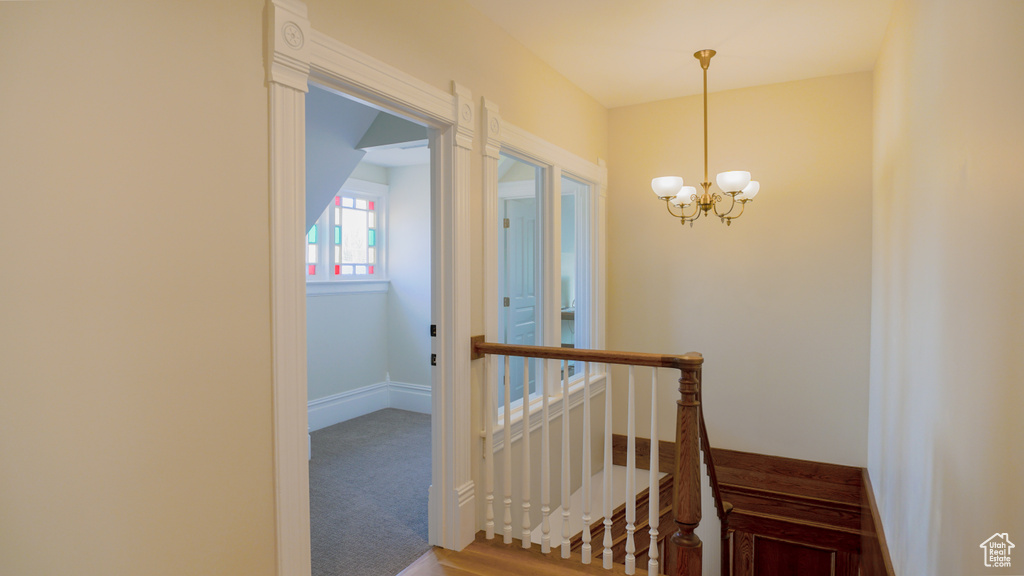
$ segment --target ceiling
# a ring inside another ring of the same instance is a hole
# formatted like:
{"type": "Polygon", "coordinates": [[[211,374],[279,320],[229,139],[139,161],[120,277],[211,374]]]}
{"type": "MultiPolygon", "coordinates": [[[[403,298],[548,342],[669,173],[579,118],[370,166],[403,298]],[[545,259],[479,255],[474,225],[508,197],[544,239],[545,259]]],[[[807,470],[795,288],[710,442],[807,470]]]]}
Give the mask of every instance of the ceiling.
{"type": "Polygon", "coordinates": [[[709,92],[868,70],[872,70],[893,8],[892,0],[628,0],[466,0],[474,7],[604,106],[610,108],[702,93],[702,73],[693,53],[706,47],[717,51],[709,70],[709,92]]]}

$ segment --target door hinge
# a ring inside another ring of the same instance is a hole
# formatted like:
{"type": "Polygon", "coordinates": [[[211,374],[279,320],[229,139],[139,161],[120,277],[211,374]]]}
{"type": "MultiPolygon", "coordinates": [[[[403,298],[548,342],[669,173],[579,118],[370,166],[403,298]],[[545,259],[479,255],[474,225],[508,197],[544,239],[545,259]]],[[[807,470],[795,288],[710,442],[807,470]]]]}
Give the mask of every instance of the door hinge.
{"type": "Polygon", "coordinates": [[[437,326],[432,324],[430,327],[430,336],[432,337],[436,337],[437,333],[437,326]]]}
{"type": "Polygon", "coordinates": [[[509,218],[504,218],[503,221],[503,228],[507,229],[510,228],[510,222],[509,218]]]}
{"type": "Polygon", "coordinates": [[[508,297],[504,297],[503,300],[503,306],[506,307],[510,307],[510,298],[508,297]]]}
{"type": "Polygon", "coordinates": [[[436,354],[431,354],[431,366],[436,366],[436,354]]]}

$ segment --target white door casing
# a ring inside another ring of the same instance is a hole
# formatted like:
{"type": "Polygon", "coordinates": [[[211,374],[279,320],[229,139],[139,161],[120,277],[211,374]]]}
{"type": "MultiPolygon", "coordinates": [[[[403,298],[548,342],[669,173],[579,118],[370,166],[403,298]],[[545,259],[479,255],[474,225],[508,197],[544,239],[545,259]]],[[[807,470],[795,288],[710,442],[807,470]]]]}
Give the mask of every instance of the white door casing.
{"type": "Polygon", "coordinates": [[[471,542],[475,532],[475,491],[471,473],[470,449],[469,306],[469,208],[470,158],[474,134],[475,106],[469,91],[453,83],[452,94],[446,93],[313,30],[303,3],[297,0],[267,0],[266,51],[269,110],[272,360],[274,463],[278,575],[307,576],[310,572],[309,503],[307,453],[306,331],[304,263],[305,165],[305,94],[309,81],[427,124],[432,132],[432,318],[438,329],[431,348],[438,361],[433,371],[432,472],[429,519],[431,544],[459,550],[471,542]]]}
{"type": "MultiPolygon", "coordinates": [[[[499,186],[499,163],[503,151],[543,169],[544,177],[543,193],[538,200],[540,207],[541,244],[538,248],[538,273],[543,281],[538,285],[537,328],[536,342],[541,345],[557,345],[560,340],[560,322],[544,322],[545,318],[560,318],[560,265],[556,253],[560,251],[560,205],[562,174],[590,186],[585,198],[577,198],[576,245],[581,260],[577,269],[577,281],[586,287],[577,302],[577,329],[583,332],[589,348],[604,349],[606,274],[606,226],[607,168],[603,160],[593,163],[539,138],[503,120],[497,104],[485,98],[482,102],[483,172],[484,241],[483,276],[484,303],[494,303],[484,306],[484,329],[486,341],[501,341],[506,333],[499,306],[504,279],[501,259],[504,248],[501,221],[503,199],[508,196],[505,185],[499,186]]],[[[495,361],[487,366],[485,381],[497,385],[503,368],[495,361]]],[[[557,367],[553,362],[549,364],[548,382],[559,382],[557,367]]],[[[497,402],[491,397],[485,412],[496,414],[497,402]]]]}

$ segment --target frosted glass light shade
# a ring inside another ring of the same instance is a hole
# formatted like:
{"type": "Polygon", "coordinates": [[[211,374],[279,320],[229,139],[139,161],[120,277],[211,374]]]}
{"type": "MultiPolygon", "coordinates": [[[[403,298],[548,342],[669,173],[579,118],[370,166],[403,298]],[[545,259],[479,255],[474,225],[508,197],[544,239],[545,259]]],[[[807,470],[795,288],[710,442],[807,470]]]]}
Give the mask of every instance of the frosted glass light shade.
{"type": "Polygon", "coordinates": [[[654,178],[651,183],[652,189],[657,196],[662,199],[674,196],[678,193],[683,186],[683,178],[675,176],[662,177],[654,178]]]}
{"type": "Polygon", "coordinates": [[[759,190],[759,181],[750,181],[748,185],[741,191],[741,193],[736,195],[736,200],[752,200],[757,194],[759,190]]]}
{"type": "Polygon", "coordinates": [[[697,192],[696,188],[691,186],[683,186],[676,196],[673,202],[679,202],[675,205],[683,204],[684,205],[688,205],[694,202],[693,197],[697,192]]]}
{"type": "Polygon", "coordinates": [[[716,176],[716,182],[721,190],[728,193],[733,192],[738,192],[744,189],[750,182],[750,173],[745,171],[729,171],[720,173],[716,176]]]}

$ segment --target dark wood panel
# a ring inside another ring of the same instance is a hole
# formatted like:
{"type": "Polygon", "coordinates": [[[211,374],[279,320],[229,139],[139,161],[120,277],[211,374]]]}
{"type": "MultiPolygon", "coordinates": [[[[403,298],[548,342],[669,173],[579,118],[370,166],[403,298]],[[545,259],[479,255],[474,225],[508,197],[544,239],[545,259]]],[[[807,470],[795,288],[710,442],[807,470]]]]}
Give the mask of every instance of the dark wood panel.
{"type": "Polygon", "coordinates": [[[835,552],[765,537],[754,537],[754,563],[753,576],[833,576],[833,569],[835,552]]]}
{"type": "Polygon", "coordinates": [[[862,504],[863,508],[861,516],[862,520],[862,532],[860,566],[862,576],[894,576],[895,572],[891,561],[873,491],[867,470],[863,470],[863,484],[864,488],[862,504]]]}
{"type": "Polygon", "coordinates": [[[717,466],[771,474],[777,474],[793,478],[802,478],[859,487],[862,483],[861,468],[835,464],[810,461],[744,452],[713,447],[712,452],[717,466]]]}
{"type": "Polygon", "coordinates": [[[853,530],[840,528],[812,522],[796,520],[777,516],[765,515],[734,509],[730,514],[729,527],[736,530],[829,549],[859,553],[860,549],[861,534],[859,529],[853,530]]]}
{"type": "Polygon", "coordinates": [[[750,532],[735,531],[733,535],[733,572],[735,576],[753,576],[754,564],[753,566],[754,552],[753,536],[750,532]]]}
{"type": "MultiPolygon", "coordinates": [[[[675,442],[659,441],[659,471],[671,473],[675,465],[675,442]]],[[[613,433],[612,438],[613,465],[626,466],[627,462],[628,436],[613,433]]],[[[635,464],[637,469],[649,470],[651,441],[646,438],[636,438],[636,460],[635,464]]]]}
{"type": "Polygon", "coordinates": [[[851,529],[860,529],[862,523],[860,507],[832,505],[826,502],[800,499],[784,496],[778,496],[761,492],[723,489],[724,498],[737,509],[779,516],[783,516],[851,529]]]}
{"type": "Polygon", "coordinates": [[[860,576],[860,555],[853,553],[840,551],[836,553],[835,576],[860,576]]]}
{"type": "Polygon", "coordinates": [[[861,500],[861,487],[818,480],[787,476],[780,474],[746,470],[723,466],[716,462],[719,483],[722,490],[726,490],[733,486],[754,488],[761,491],[782,494],[789,494],[812,498],[829,502],[836,502],[849,504],[858,508],[861,500]]]}

